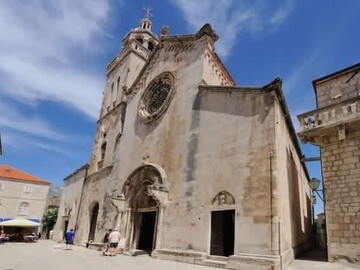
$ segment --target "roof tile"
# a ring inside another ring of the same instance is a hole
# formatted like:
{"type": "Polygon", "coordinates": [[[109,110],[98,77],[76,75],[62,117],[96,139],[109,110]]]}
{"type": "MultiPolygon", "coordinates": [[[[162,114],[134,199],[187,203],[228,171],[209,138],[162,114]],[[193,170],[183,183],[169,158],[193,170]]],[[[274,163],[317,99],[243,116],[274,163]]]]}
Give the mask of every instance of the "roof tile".
{"type": "Polygon", "coordinates": [[[15,180],[33,182],[45,184],[50,184],[49,182],[37,177],[19,170],[6,165],[0,165],[0,178],[4,179],[4,180],[8,179],[15,180]]]}

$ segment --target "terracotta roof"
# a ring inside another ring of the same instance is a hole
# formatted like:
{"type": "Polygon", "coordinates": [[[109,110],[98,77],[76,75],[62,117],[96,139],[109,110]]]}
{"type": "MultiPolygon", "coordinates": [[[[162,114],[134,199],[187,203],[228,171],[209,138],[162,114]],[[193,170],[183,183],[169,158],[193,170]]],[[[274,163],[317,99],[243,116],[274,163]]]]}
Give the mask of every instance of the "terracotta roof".
{"type": "Polygon", "coordinates": [[[45,184],[50,184],[49,182],[37,177],[19,170],[6,165],[0,165],[0,179],[6,180],[7,179],[16,180],[21,181],[38,183],[45,184]]]}

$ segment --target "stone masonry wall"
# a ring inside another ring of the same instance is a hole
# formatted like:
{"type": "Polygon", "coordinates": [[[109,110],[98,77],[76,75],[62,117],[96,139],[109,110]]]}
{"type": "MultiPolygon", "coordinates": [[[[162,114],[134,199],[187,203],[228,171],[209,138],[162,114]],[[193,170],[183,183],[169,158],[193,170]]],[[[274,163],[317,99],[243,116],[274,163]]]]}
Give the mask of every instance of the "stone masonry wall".
{"type": "Polygon", "coordinates": [[[360,73],[355,73],[356,69],[354,72],[349,72],[337,77],[330,80],[325,80],[327,81],[317,83],[316,88],[317,100],[318,104],[318,108],[320,108],[328,106],[356,97],[360,95],[360,73]]]}
{"type": "Polygon", "coordinates": [[[327,228],[328,238],[328,252],[330,261],[341,259],[345,259],[352,262],[360,263],[360,132],[348,133],[346,140],[338,141],[335,137],[331,137],[322,148],[323,175],[325,192],[327,228]]]}

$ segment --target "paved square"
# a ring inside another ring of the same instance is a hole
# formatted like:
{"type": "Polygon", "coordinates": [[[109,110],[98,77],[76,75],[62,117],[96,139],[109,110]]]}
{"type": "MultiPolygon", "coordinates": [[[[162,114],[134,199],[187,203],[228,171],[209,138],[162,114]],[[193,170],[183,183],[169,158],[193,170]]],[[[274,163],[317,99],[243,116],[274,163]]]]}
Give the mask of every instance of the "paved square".
{"type": "MultiPolygon", "coordinates": [[[[67,269],[76,270],[203,270],[207,269],[216,270],[220,269],[190,264],[154,259],[148,256],[139,256],[135,257],[120,255],[113,257],[101,256],[101,252],[80,247],[74,246],[72,250],[63,250],[61,245],[49,240],[42,240],[37,243],[7,243],[0,245],[0,270],[63,270],[67,269]]],[[[347,270],[360,269],[360,265],[340,264],[296,260],[287,270],[347,270]]]]}
{"type": "Polygon", "coordinates": [[[217,268],[211,268],[203,266],[182,263],[171,261],[160,260],[154,259],[148,256],[139,256],[135,257],[120,255],[115,257],[101,256],[101,252],[76,246],[73,247],[73,250],[65,250],[60,248],[59,244],[49,240],[41,240],[37,243],[6,243],[0,246],[0,270],[84,270],[160,270],[203,270],[210,269],[217,270],[217,268]]]}

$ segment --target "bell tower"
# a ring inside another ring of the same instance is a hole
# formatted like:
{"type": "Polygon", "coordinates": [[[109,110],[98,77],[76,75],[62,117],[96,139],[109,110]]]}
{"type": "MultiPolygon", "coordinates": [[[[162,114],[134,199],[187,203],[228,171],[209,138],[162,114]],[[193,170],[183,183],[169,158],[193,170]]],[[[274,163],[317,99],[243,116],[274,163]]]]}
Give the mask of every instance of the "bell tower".
{"type": "Polygon", "coordinates": [[[152,32],[152,25],[150,9],[146,9],[146,16],[140,21],[139,26],[129,31],[123,40],[121,48],[119,52],[113,60],[108,64],[107,71],[107,85],[104,94],[103,102],[100,117],[104,116],[107,113],[121,101],[122,93],[124,86],[129,88],[137,76],[143,66],[149,58],[155,48],[159,44],[159,39],[156,34],[152,32]]]}
{"type": "Polygon", "coordinates": [[[139,26],[130,30],[122,41],[122,45],[120,50],[112,61],[108,64],[106,72],[106,86],[103,95],[102,104],[99,117],[96,137],[90,165],[89,174],[96,172],[112,164],[113,153],[119,138],[122,133],[122,124],[124,120],[126,108],[125,93],[131,86],[159,42],[159,38],[152,30],[152,22],[150,18],[150,9],[145,9],[146,13],[143,19],[139,22],[139,26]],[[113,122],[114,116],[120,113],[121,124],[113,122]]]}

